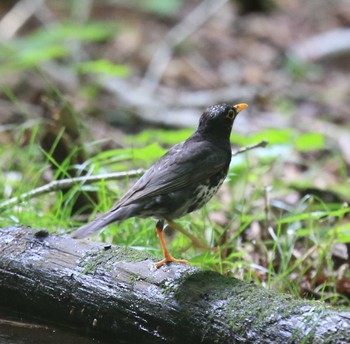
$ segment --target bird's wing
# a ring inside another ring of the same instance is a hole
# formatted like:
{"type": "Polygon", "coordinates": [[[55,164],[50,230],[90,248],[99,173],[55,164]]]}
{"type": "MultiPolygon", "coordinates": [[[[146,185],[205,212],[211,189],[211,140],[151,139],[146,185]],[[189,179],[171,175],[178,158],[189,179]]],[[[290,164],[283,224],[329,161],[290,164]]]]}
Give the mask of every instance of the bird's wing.
{"type": "Polygon", "coordinates": [[[230,151],[215,148],[209,143],[205,141],[201,141],[197,142],[191,141],[191,144],[181,143],[174,146],[149,169],[146,172],[120,201],[116,203],[115,208],[133,203],[134,200],[172,192],[197,184],[203,183],[209,178],[228,166],[231,155],[230,151]]]}

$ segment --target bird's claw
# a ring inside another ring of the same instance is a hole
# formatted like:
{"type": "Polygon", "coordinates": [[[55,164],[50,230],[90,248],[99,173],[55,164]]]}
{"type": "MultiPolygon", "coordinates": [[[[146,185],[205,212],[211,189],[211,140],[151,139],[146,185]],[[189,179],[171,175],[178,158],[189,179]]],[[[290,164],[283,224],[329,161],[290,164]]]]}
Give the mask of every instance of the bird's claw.
{"type": "Polygon", "coordinates": [[[165,264],[171,262],[184,264],[188,264],[190,263],[186,260],[182,259],[177,259],[169,255],[169,256],[164,258],[160,261],[154,264],[157,269],[159,268],[165,264]]]}

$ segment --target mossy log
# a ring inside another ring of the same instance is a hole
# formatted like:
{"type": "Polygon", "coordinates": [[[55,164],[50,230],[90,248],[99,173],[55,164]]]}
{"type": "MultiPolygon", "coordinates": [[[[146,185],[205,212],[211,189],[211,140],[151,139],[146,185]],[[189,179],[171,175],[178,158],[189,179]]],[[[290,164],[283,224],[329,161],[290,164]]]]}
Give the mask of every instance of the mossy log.
{"type": "Polygon", "coordinates": [[[64,236],[49,235],[44,231],[35,232],[31,229],[16,227],[0,228],[0,305],[33,316],[56,322],[66,326],[88,330],[90,334],[111,338],[116,343],[275,343],[349,343],[350,333],[350,312],[330,307],[322,303],[301,300],[215,273],[184,265],[170,264],[157,270],[153,268],[154,259],[147,254],[133,249],[107,245],[95,242],[74,240],[64,236]]]}

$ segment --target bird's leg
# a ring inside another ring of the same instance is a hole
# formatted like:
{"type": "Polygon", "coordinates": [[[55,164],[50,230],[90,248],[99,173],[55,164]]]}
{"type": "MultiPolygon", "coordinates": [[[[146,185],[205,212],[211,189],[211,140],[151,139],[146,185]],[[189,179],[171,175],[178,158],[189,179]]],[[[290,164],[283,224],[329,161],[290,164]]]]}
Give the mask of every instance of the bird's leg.
{"type": "Polygon", "coordinates": [[[156,225],[156,228],[157,234],[159,238],[161,246],[163,251],[164,259],[163,259],[155,264],[156,268],[160,268],[163,265],[168,262],[176,262],[186,264],[188,264],[188,261],[186,260],[177,259],[171,256],[167,248],[163,233],[164,224],[164,220],[159,220],[156,225]]]}
{"type": "Polygon", "coordinates": [[[186,236],[191,240],[193,246],[199,248],[199,249],[212,250],[213,248],[211,247],[206,243],[200,240],[196,237],[187,231],[182,227],[170,219],[166,219],[170,227],[180,232],[186,236]]]}

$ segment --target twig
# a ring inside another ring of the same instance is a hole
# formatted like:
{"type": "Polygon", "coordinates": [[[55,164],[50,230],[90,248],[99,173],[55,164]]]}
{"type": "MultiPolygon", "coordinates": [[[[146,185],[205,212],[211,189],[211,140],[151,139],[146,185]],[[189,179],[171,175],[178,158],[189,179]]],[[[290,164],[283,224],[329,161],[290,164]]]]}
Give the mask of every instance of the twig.
{"type": "Polygon", "coordinates": [[[12,7],[10,11],[7,12],[0,22],[0,40],[10,40],[16,33],[33,14],[44,4],[44,0],[23,0],[18,2],[12,7]]]}
{"type": "Polygon", "coordinates": [[[263,148],[267,146],[268,145],[268,141],[267,140],[263,140],[258,143],[253,145],[247,146],[240,149],[235,152],[232,153],[232,156],[235,156],[246,152],[253,149],[258,148],[263,148]]]}
{"type": "Polygon", "coordinates": [[[65,189],[69,188],[79,183],[84,184],[97,182],[103,180],[115,180],[122,179],[126,177],[132,177],[137,176],[143,173],[144,171],[142,168],[137,170],[125,171],[105,174],[93,176],[85,176],[73,178],[70,178],[53,181],[47,184],[32,190],[17,197],[14,197],[10,199],[0,203],[0,210],[19,203],[19,202],[27,200],[32,198],[37,197],[43,194],[65,189]]]}
{"type": "MultiPolygon", "coordinates": [[[[71,178],[64,179],[53,181],[45,185],[39,187],[21,195],[10,199],[0,203],[0,210],[4,209],[11,206],[15,205],[23,201],[51,192],[60,190],[67,189],[79,183],[84,184],[89,184],[103,180],[117,180],[122,179],[126,177],[133,177],[138,176],[144,173],[144,169],[137,169],[139,170],[134,170],[104,174],[92,176],[86,176],[71,178]]],[[[267,145],[267,141],[263,140],[257,144],[241,148],[232,154],[233,157],[237,155],[259,147],[264,147],[267,145]]]]}
{"type": "Polygon", "coordinates": [[[193,33],[204,23],[219,10],[222,6],[228,2],[228,0],[204,0],[179,23],[168,32],[165,38],[156,51],[150,63],[140,86],[141,88],[146,89],[151,93],[153,93],[157,87],[160,79],[171,58],[173,49],[193,33]]]}

